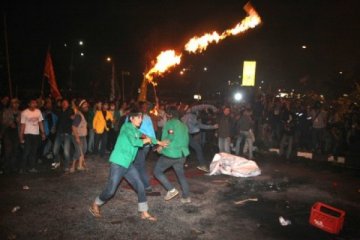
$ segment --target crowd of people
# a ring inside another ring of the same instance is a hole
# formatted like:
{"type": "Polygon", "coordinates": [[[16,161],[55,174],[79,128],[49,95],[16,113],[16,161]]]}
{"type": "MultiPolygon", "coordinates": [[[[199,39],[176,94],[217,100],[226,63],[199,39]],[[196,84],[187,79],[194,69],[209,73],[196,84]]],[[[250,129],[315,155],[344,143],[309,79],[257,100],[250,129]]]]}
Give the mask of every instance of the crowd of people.
{"type": "MultiPolygon", "coordinates": [[[[180,118],[187,126],[189,131],[189,146],[194,152],[198,161],[198,169],[208,172],[208,161],[204,158],[203,148],[208,147],[214,152],[225,152],[245,156],[249,159],[254,159],[254,150],[259,149],[267,150],[271,148],[278,148],[281,156],[288,159],[295,155],[297,151],[305,151],[336,156],[343,156],[349,151],[357,152],[357,144],[359,140],[359,123],[360,111],[356,103],[352,102],[348,104],[336,102],[326,103],[315,101],[306,104],[300,100],[275,98],[261,95],[251,103],[235,103],[217,106],[195,102],[190,104],[165,102],[154,104],[146,102],[138,102],[132,101],[128,103],[108,102],[90,102],[83,99],[76,99],[72,100],[62,99],[55,101],[51,99],[32,99],[25,104],[14,98],[2,97],[0,106],[1,122],[1,168],[3,172],[36,173],[38,163],[51,160],[53,169],[61,168],[67,173],[86,170],[85,155],[92,154],[104,157],[112,151],[121,127],[128,119],[128,112],[135,106],[139,108],[144,115],[140,130],[144,135],[154,138],[161,138],[162,129],[167,120],[165,110],[168,106],[175,106],[179,110],[180,118]]],[[[139,149],[134,165],[140,169],[144,169],[145,161],[151,147],[149,145],[139,149]]],[[[146,189],[150,189],[146,174],[142,174],[146,189]]]]}

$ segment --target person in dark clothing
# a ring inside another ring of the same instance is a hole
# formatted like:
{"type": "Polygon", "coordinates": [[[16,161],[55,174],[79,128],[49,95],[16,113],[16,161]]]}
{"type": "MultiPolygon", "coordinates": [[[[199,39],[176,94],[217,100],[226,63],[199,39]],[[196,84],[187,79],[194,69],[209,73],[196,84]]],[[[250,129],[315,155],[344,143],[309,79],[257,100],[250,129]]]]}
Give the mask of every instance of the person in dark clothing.
{"type": "MultiPolygon", "coordinates": [[[[249,107],[243,111],[236,125],[236,130],[237,134],[239,134],[237,138],[235,150],[236,155],[240,155],[240,148],[242,141],[246,141],[244,145],[247,145],[248,151],[248,155],[249,159],[253,159],[253,142],[254,142],[252,130],[254,126],[254,122],[251,116],[252,116],[252,111],[249,107]]],[[[243,147],[243,153],[245,149],[243,147]]]]}
{"type": "Polygon", "coordinates": [[[62,146],[64,154],[63,168],[65,172],[69,172],[69,165],[71,157],[72,130],[72,124],[74,116],[74,112],[72,108],[70,108],[69,101],[65,99],[62,102],[62,110],[58,114],[58,121],[56,127],[56,135],[53,149],[53,153],[55,157],[55,161],[53,165],[54,170],[60,166],[60,147],[62,146]]]}
{"type": "Polygon", "coordinates": [[[17,168],[16,163],[17,165],[17,157],[19,153],[19,132],[20,122],[19,99],[12,99],[9,108],[4,110],[2,117],[3,131],[4,157],[4,173],[10,173],[15,172],[17,168]]]}
{"type": "Polygon", "coordinates": [[[282,129],[282,137],[280,143],[280,148],[279,153],[282,157],[283,156],[285,155],[286,159],[289,159],[291,155],[293,147],[294,136],[296,124],[296,122],[294,114],[290,111],[288,106],[285,106],[283,109],[281,118],[283,131],[282,129]],[[286,155],[285,152],[285,147],[286,149],[286,155]]]}
{"type": "Polygon", "coordinates": [[[232,134],[232,130],[234,125],[233,120],[230,114],[232,112],[231,111],[230,107],[226,106],[223,108],[223,112],[221,115],[218,120],[218,140],[219,152],[231,153],[230,147],[232,134]]]}

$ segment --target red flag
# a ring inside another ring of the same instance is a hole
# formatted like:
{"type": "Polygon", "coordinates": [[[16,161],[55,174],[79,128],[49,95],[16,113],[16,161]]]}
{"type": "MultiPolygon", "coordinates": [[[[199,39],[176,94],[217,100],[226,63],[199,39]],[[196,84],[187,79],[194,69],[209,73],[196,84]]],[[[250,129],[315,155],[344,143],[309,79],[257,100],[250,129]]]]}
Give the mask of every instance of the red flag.
{"type": "Polygon", "coordinates": [[[44,72],[44,78],[45,76],[48,80],[50,87],[51,94],[55,99],[62,98],[61,94],[58,88],[55,76],[55,74],[54,70],[50,53],[50,51],[48,51],[46,56],[44,72]]]}

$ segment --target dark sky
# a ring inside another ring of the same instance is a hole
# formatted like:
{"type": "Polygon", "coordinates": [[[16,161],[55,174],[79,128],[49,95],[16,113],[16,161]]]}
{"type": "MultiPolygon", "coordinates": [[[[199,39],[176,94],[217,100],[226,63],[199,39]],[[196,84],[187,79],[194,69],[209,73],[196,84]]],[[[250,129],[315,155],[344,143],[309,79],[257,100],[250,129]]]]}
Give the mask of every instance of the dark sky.
{"type": "MultiPolygon", "coordinates": [[[[180,50],[192,36],[215,30],[220,32],[234,25],[246,16],[242,8],[246,1],[239,0],[183,1],[168,0],[148,1],[141,0],[88,1],[13,1],[8,2],[4,8],[7,18],[8,37],[12,79],[19,92],[30,89],[40,89],[46,49],[50,46],[58,82],[62,89],[67,89],[69,84],[69,70],[71,51],[74,55],[73,89],[85,95],[107,92],[111,68],[105,61],[106,56],[113,56],[117,71],[126,70],[132,74],[126,78],[126,91],[135,91],[141,80],[144,69],[161,50],[171,49],[180,50]],[[82,39],[85,45],[81,48],[75,43],[82,39]],[[84,52],[85,56],[80,58],[80,52],[84,52]],[[65,49],[64,43],[69,44],[65,49]]],[[[235,81],[242,72],[242,61],[247,60],[257,60],[257,83],[264,81],[267,87],[275,88],[320,89],[327,91],[324,87],[335,86],[341,81],[359,80],[360,58],[360,8],[357,0],[311,0],[253,0],[253,4],[263,19],[262,25],[242,35],[229,38],[216,45],[210,46],[206,52],[196,55],[185,55],[180,66],[159,79],[160,89],[166,90],[197,92],[214,92],[224,87],[229,80],[235,81]],[[184,67],[192,69],[185,76],[179,76],[179,70],[184,67]],[[206,73],[202,70],[205,66],[209,69],[206,73]],[[308,49],[302,49],[302,45],[306,45],[308,49]],[[339,71],[344,73],[339,77],[339,71]]],[[[6,79],[4,32],[2,23],[1,28],[1,94],[5,93],[7,88],[6,79]]]]}

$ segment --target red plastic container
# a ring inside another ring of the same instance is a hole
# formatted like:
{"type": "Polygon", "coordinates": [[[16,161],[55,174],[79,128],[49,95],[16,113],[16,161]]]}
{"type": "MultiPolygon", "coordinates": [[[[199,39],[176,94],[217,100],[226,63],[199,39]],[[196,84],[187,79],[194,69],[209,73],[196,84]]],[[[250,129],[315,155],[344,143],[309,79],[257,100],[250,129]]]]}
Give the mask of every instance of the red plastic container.
{"type": "Polygon", "coordinates": [[[345,215],[345,211],[338,209],[320,202],[317,202],[312,206],[311,213],[309,221],[312,225],[325,231],[334,234],[338,234],[342,228],[343,226],[345,215]]]}

